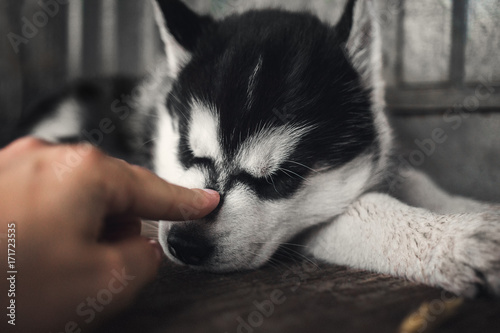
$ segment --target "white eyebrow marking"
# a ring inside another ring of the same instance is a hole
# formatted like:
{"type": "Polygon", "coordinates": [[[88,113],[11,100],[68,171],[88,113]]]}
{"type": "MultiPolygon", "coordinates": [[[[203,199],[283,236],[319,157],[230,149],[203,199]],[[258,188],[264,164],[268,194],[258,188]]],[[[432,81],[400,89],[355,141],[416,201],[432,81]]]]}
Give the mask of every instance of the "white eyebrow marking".
{"type": "Polygon", "coordinates": [[[286,125],[278,127],[264,128],[260,131],[245,141],[238,152],[236,160],[240,167],[255,177],[260,178],[268,176],[279,170],[280,165],[286,161],[293,152],[303,136],[312,130],[312,126],[299,126],[286,125]]]}
{"type": "Polygon", "coordinates": [[[254,93],[256,86],[257,80],[257,76],[261,70],[263,62],[263,57],[261,56],[260,55],[257,63],[252,74],[249,79],[249,83],[247,89],[247,97],[246,108],[249,109],[251,108],[255,99],[254,93]]]}
{"type": "Polygon", "coordinates": [[[219,122],[215,113],[211,108],[197,101],[193,101],[192,104],[191,118],[189,130],[189,145],[195,156],[199,158],[210,158],[216,161],[222,161],[222,153],[219,138],[219,131],[220,127],[219,122]]]}

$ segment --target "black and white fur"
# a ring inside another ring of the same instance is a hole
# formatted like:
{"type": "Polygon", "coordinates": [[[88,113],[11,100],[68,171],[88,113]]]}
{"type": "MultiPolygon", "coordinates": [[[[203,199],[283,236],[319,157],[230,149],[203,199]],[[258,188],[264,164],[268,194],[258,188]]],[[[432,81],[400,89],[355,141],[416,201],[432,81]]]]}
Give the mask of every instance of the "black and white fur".
{"type": "MultiPolygon", "coordinates": [[[[168,181],[191,188],[213,188],[221,193],[222,201],[217,210],[203,220],[180,223],[160,222],[159,238],[165,252],[172,260],[199,269],[222,272],[257,268],[267,262],[281,244],[308,230],[305,248],[310,255],[329,262],[396,275],[468,296],[475,296],[480,290],[500,294],[500,216],[498,207],[450,195],[439,189],[424,175],[414,170],[401,171],[402,185],[390,194],[383,186],[395,172],[391,160],[393,138],[384,110],[384,85],[382,77],[379,27],[375,22],[376,0],[350,0],[337,26],[329,26],[310,14],[271,9],[246,12],[217,21],[207,16],[199,16],[178,0],[159,0],[153,3],[168,57],[127,104],[132,110],[132,115],[121,120],[122,149],[150,160],[155,172],[168,181]]],[[[43,138],[57,141],[62,138],[80,140],[88,95],[82,96],[76,92],[66,94],[30,132],[43,138]]]]}

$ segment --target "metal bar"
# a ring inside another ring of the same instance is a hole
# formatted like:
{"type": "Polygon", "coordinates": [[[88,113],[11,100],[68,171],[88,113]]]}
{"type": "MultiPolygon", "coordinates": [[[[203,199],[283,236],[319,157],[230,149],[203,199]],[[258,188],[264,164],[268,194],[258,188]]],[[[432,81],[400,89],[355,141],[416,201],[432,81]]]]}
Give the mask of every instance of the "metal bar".
{"type": "Polygon", "coordinates": [[[468,0],[454,0],[452,10],[452,40],[450,58],[450,69],[449,71],[450,75],[449,79],[452,86],[459,87],[464,84],[465,74],[466,43],[467,41],[468,17],[467,10],[468,12],[468,0]]]}
{"type": "MultiPolygon", "coordinates": [[[[20,59],[24,77],[23,86],[23,100],[24,110],[28,111],[32,105],[40,99],[63,85],[66,81],[68,73],[66,64],[67,60],[67,31],[65,28],[67,25],[67,14],[68,8],[66,4],[59,4],[59,2],[39,2],[34,0],[30,0],[25,3],[22,14],[22,18],[33,26],[34,32],[20,51],[20,59]]],[[[23,116],[29,117],[31,115],[26,112],[23,116]]]]}
{"type": "Polygon", "coordinates": [[[448,87],[424,89],[388,89],[386,96],[387,98],[387,104],[389,109],[398,109],[405,112],[416,111],[453,108],[458,107],[470,110],[485,109],[495,109],[498,111],[500,103],[500,88],[499,85],[487,85],[481,84],[463,86],[459,88],[448,87]]]}
{"type": "Polygon", "coordinates": [[[404,84],[404,75],[403,71],[404,65],[404,59],[405,37],[405,29],[404,22],[406,14],[405,4],[405,0],[400,0],[399,9],[397,20],[396,45],[396,50],[397,54],[395,64],[395,70],[396,86],[400,86],[400,85],[404,84]]]}
{"type": "Polygon", "coordinates": [[[141,41],[147,37],[140,34],[141,23],[139,22],[145,3],[141,1],[125,1],[121,0],[120,6],[118,8],[118,36],[119,46],[119,72],[125,74],[136,74],[140,54],[142,53],[141,41]]]}
{"type": "Polygon", "coordinates": [[[68,22],[67,26],[68,32],[68,54],[67,65],[69,78],[76,78],[81,76],[83,68],[83,28],[83,1],[70,1],[68,4],[68,22]]]}
{"type": "Polygon", "coordinates": [[[83,0],[84,8],[84,14],[83,18],[84,22],[83,71],[83,75],[87,76],[116,74],[118,67],[118,54],[117,50],[118,46],[117,33],[117,15],[116,11],[117,5],[116,0],[83,0]]]}
{"type": "Polygon", "coordinates": [[[144,7],[142,14],[140,24],[142,37],[142,49],[140,53],[138,68],[141,74],[146,72],[151,71],[154,64],[157,60],[160,53],[159,51],[163,51],[163,47],[158,50],[157,44],[160,39],[158,33],[158,28],[154,19],[154,15],[153,8],[150,3],[146,3],[144,7]]]}
{"type": "Polygon", "coordinates": [[[117,23],[117,5],[116,0],[101,0],[101,5],[100,10],[102,11],[101,22],[101,30],[99,35],[101,46],[101,73],[107,75],[116,74],[118,67],[118,45],[117,30],[118,32],[117,23]]]}
{"type": "Polygon", "coordinates": [[[20,25],[24,0],[18,1],[10,1],[0,13],[0,35],[3,36],[0,42],[0,149],[11,140],[14,133],[14,129],[21,117],[22,103],[22,71],[20,59],[20,54],[16,52],[17,48],[11,42],[7,37],[9,33],[21,34],[21,23],[20,25]]]}
{"type": "Polygon", "coordinates": [[[100,72],[99,66],[101,57],[102,49],[101,51],[102,44],[99,39],[102,21],[102,12],[100,9],[100,2],[103,0],[77,0],[83,3],[83,55],[82,59],[83,67],[82,76],[93,76],[100,72]]]}
{"type": "Polygon", "coordinates": [[[157,28],[153,16],[153,10],[150,2],[126,1],[122,1],[118,9],[118,26],[119,56],[119,72],[123,74],[134,75],[143,75],[149,67],[154,65],[156,50],[156,38],[159,38],[155,33],[157,28]]]}

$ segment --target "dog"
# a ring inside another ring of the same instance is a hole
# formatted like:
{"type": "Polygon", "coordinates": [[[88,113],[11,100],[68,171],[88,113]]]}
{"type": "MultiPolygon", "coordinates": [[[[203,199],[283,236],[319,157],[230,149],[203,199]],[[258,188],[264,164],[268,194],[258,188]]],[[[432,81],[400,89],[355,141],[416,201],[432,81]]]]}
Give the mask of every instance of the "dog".
{"type": "Polygon", "coordinates": [[[40,116],[26,125],[25,133],[56,142],[90,141],[114,155],[151,168],[166,181],[190,188],[211,188],[221,193],[221,205],[203,220],[191,221],[187,209],[184,223],[159,222],[159,240],[167,256],[173,261],[196,269],[221,273],[258,268],[267,262],[281,245],[302,234],[306,254],[323,261],[402,277],[469,297],[483,293],[500,294],[500,210],[497,206],[451,195],[440,189],[425,174],[410,168],[398,168],[393,158],[395,141],[385,111],[380,32],[376,21],[377,3],[372,0],[349,0],[338,23],[333,26],[323,22],[310,13],[274,9],[252,10],[218,20],[199,15],[177,0],[159,0],[153,2],[167,56],[150,77],[138,84],[116,80],[82,83],[37,105],[40,116]],[[103,115],[114,124],[112,136],[101,130],[103,115]],[[128,86],[129,97],[124,101],[123,86],[128,86]]]}

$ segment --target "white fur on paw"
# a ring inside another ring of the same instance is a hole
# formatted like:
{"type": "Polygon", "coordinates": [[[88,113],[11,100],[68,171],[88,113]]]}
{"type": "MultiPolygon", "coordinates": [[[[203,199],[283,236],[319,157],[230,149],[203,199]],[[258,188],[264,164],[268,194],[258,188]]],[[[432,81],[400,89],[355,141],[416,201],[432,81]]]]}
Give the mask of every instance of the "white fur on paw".
{"type": "Polygon", "coordinates": [[[452,224],[450,229],[443,238],[443,243],[438,245],[438,255],[442,255],[441,265],[438,265],[436,275],[438,279],[437,284],[454,293],[472,298],[482,293],[500,295],[500,208],[485,213],[474,215],[474,219],[465,219],[456,224],[452,224]]]}

